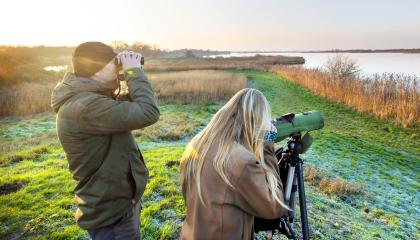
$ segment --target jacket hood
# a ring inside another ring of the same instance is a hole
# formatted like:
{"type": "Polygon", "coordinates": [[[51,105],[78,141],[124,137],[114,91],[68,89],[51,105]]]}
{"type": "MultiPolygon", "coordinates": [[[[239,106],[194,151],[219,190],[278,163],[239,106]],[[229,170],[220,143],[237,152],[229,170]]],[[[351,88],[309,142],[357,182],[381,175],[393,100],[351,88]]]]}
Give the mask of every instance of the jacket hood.
{"type": "Polygon", "coordinates": [[[72,72],[67,72],[64,77],[63,80],[56,85],[52,92],[51,99],[51,106],[56,114],[60,107],[69,99],[73,96],[78,94],[82,92],[95,92],[100,93],[106,95],[112,95],[113,89],[105,84],[101,82],[88,78],[75,76],[72,72]]]}

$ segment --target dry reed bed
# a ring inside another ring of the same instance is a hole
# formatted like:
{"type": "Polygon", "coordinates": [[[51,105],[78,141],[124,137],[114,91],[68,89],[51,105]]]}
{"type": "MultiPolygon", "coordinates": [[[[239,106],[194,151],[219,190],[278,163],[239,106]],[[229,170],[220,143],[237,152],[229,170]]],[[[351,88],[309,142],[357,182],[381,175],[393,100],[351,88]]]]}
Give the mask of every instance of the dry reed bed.
{"type": "Polygon", "coordinates": [[[327,72],[320,69],[306,69],[302,67],[283,67],[275,66],[271,70],[290,80],[312,90],[316,94],[324,97],[335,102],[342,103],[353,108],[357,111],[370,113],[382,119],[390,118],[405,127],[418,126],[420,122],[420,91],[419,87],[420,81],[419,77],[390,73],[378,74],[368,77],[341,78],[337,78],[327,72]]]}
{"type": "Polygon", "coordinates": [[[210,70],[206,71],[195,70],[193,71],[185,71],[164,73],[150,74],[149,76],[152,86],[156,93],[160,102],[171,103],[193,103],[198,104],[219,102],[228,100],[231,97],[239,90],[246,87],[247,79],[241,74],[219,71],[210,70]]]}
{"type": "MultiPolygon", "coordinates": [[[[305,60],[301,57],[273,56],[256,56],[245,58],[187,58],[165,59],[146,59],[145,72],[158,71],[164,72],[175,71],[198,70],[207,70],[246,69],[267,71],[275,64],[303,64],[305,60]]],[[[165,90],[163,80],[156,80],[157,91],[164,91],[158,95],[163,102],[169,102],[184,103],[188,102],[195,103],[207,103],[225,100],[235,89],[239,89],[235,82],[244,80],[231,80],[238,77],[228,74],[223,76],[210,72],[205,72],[201,77],[199,73],[194,73],[197,78],[210,80],[211,84],[206,83],[206,88],[211,88],[210,92],[205,89],[201,89],[198,85],[202,84],[202,80],[195,81],[187,77],[185,82],[175,84],[173,80],[165,80],[170,84],[176,88],[176,96],[165,90]],[[213,84],[220,85],[212,88],[213,84]],[[195,90],[186,90],[191,87],[195,90]],[[231,87],[226,84],[233,84],[231,87]],[[223,79],[227,80],[223,84],[223,79]]],[[[0,87],[0,117],[4,116],[17,115],[22,116],[51,110],[50,109],[50,94],[55,84],[50,81],[48,83],[40,82],[39,84],[35,83],[21,83],[17,82],[16,85],[0,87]]],[[[29,74],[30,78],[35,82],[36,79],[48,79],[44,76],[38,78],[39,74],[29,74]]],[[[161,75],[164,76],[170,76],[174,79],[176,74],[187,74],[182,72],[171,75],[161,75]]],[[[50,77],[59,78],[56,73],[51,73],[50,77]]],[[[183,80],[184,76],[177,78],[183,80]]],[[[29,70],[24,72],[30,72],[29,70]]],[[[243,86],[243,84],[238,85],[243,86]]]]}
{"type": "MultiPolygon", "coordinates": [[[[235,94],[239,90],[246,87],[246,79],[242,74],[232,73],[224,71],[185,71],[148,74],[150,80],[160,102],[167,103],[195,103],[202,104],[220,102],[225,101],[235,94]]],[[[16,115],[21,116],[43,112],[51,110],[50,105],[50,100],[51,92],[55,84],[22,83],[13,86],[0,89],[0,116],[5,116],[16,115]]]]}
{"type": "Polygon", "coordinates": [[[0,89],[0,116],[18,115],[21,116],[37,113],[43,112],[51,110],[50,105],[50,99],[52,90],[55,85],[54,83],[43,84],[35,83],[21,83],[8,87],[4,87],[0,89]]]}
{"type": "Polygon", "coordinates": [[[268,71],[274,65],[281,65],[304,64],[305,62],[304,57],[278,56],[268,56],[256,55],[258,56],[251,57],[213,58],[185,58],[163,59],[146,59],[146,63],[144,67],[146,71],[174,71],[197,70],[247,70],[268,71]]]}

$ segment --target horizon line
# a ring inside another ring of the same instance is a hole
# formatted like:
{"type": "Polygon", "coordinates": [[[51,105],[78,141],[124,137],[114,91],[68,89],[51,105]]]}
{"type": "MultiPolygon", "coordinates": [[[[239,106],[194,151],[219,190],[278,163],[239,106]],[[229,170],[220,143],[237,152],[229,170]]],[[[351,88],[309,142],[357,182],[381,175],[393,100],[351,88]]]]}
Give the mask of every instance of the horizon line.
{"type": "MultiPolygon", "coordinates": [[[[267,53],[274,52],[272,53],[279,52],[337,52],[360,51],[386,51],[397,50],[401,51],[412,50],[420,50],[420,47],[416,48],[381,48],[377,49],[367,48],[342,49],[338,48],[330,49],[315,49],[307,50],[309,49],[303,50],[304,49],[298,50],[224,50],[204,48],[199,49],[197,48],[186,48],[168,49],[158,48],[159,50],[166,51],[189,50],[213,51],[225,52],[244,53],[267,53]]],[[[33,48],[42,47],[61,48],[59,47],[72,48],[77,47],[77,45],[19,45],[6,45],[0,44],[0,47],[11,47],[15,48],[24,47],[33,48]]],[[[147,45],[152,46],[155,44],[144,44],[147,45]]]]}

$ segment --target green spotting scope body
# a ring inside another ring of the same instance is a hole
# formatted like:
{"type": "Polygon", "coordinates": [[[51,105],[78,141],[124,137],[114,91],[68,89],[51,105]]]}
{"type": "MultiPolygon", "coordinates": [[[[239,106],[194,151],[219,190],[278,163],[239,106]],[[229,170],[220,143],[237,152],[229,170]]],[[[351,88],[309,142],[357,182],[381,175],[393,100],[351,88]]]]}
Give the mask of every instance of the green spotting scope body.
{"type": "Polygon", "coordinates": [[[309,131],[322,129],[324,126],[324,120],[321,115],[319,111],[308,111],[310,112],[305,112],[297,114],[292,113],[288,113],[274,120],[273,119],[273,124],[277,129],[277,137],[275,143],[281,141],[295,133],[309,132],[309,131]]]}

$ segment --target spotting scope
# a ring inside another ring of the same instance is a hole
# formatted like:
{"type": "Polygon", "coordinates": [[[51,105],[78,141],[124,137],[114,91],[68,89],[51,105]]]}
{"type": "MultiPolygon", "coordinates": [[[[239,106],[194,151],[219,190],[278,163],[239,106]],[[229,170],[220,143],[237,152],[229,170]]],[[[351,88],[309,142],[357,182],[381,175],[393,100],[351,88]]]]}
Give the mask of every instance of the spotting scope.
{"type": "MultiPolygon", "coordinates": [[[[304,132],[308,132],[314,130],[318,130],[324,128],[324,120],[321,115],[319,111],[310,111],[297,114],[292,113],[288,113],[274,120],[273,119],[273,124],[277,129],[277,137],[275,142],[279,142],[295,134],[300,134],[304,132]]],[[[312,137],[307,133],[302,137],[302,148],[298,153],[304,153],[309,148],[313,141],[312,137]]]]}
{"type": "Polygon", "coordinates": [[[297,195],[299,198],[299,206],[301,222],[301,227],[303,240],[310,240],[309,231],[305,189],[304,187],[303,166],[303,160],[299,155],[306,152],[309,148],[313,141],[312,137],[309,134],[310,131],[322,129],[324,126],[324,121],[321,115],[318,111],[310,111],[297,114],[289,113],[282,116],[272,121],[273,125],[277,128],[277,137],[274,142],[279,142],[288,138],[286,146],[276,150],[276,157],[278,161],[278,168],[284,195],[284,202],[291,210],[285,211],[284,215],[275,219],[266,219],[255,217],[254,228],[254,232],[265,231],[277,232],[284,235],[289,239],[297,239],[295,222],[297,195]]]}

